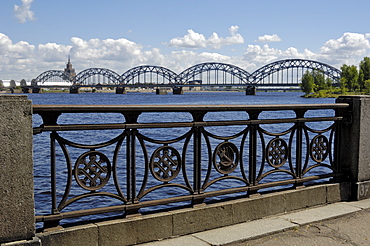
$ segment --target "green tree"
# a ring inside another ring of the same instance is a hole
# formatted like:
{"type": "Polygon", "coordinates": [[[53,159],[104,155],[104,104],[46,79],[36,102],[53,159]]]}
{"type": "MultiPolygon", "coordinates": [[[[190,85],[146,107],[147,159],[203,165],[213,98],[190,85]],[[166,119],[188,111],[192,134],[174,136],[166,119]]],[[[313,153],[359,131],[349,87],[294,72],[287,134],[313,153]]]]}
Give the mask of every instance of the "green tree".
{"type": "Polygon", "coordinates": [[[365,88],[365,84],[364,75],[363,71],[360,69],[359,71],[358,84],[361,91],[365,88]]]}
{"type": "Polygon", "coordinates": [[[312,73],[314,80],[314,84],[316,85],[315,92],[320,90],[327,89],[327,84],[325,80],[325,76],[322,71],[316,70],[312,72],[312,73]]]}
{"type": "Polygon", "coordinates": [[[359,69],[359,84],[361,89],[364,89],[365,85],[365,81],[369,80],[370,78],[370,58],[368,57],[364,57],[364,59],[360,62],[359,69]]]}
{"type": "Polygon", "coordinates": [[[333,80],[331,78],[327,77],[325,81],[327,88],[330,89],[332,88],[333,80]]]}
{"type": "Polygon", "coordinates": [[[27,80],[23,79],[20,81],[20,85],[23,86],[27,85],[26,81],[27,80]]]}
{"type": "Polygon", "coordinates": [[[370,79],[365,81],[364,82],[364,90],[366,94],[370,94],[370,79]]]}
{"type": "Polygon", "coordinates": [[[362,71],[364,77],[364,81],[369,80],[370,78],[370,58],[368,57],[364,57],[364,58],[360,63],[359,68],[360,66],[360,71],[362,71]]]}
{"type": "Polygon", "coordinates": [[[302,77],[300,86],[303,92],[307,95],[313,93],[315,90],[315,86],[316,88],[314,77],[312,73],[308,71],[306,71],[302,77]]]}
{"type": "Polygon", "coordinates": [[[341,86],[342,90],[345,89],[349,91],[354,91],[360,89],[358,82],[359,76],[359,74],[356,66],[353,65],[349,66],[345,64],[341,67],[341,86]]]}
{"type": "Polygon", "coordinates": [[[1,79],[0,82],[0,87],[4,87],[3,81],[1,79]]]}

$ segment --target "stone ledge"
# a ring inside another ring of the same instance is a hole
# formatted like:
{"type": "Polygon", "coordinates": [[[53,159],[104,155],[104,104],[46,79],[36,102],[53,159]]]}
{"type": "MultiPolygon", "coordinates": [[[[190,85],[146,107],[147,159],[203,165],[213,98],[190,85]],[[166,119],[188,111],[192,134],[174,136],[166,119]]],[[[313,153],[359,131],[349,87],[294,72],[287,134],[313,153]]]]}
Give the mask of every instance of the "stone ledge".
{"type": "Polygon", "coordinates": [[[323,184],[295,190],[290,190],[271,193],[249,198],[245,198],[231,201],[208,205],[202,207],[181,209],[174,211],[141,216],[124,219],[101,222],[84,226],[78,226],[45,233],[41,233],[37,235],[41,240],[43,245],[56,245],[53,243],[58,242],[58,246],[69,245],[72,241],[75,246],[97,245],[108,246],[121,245],[129,245],[148,242],[166,238],[175,237],[231,225],[254,220],[261,218],[315,206],[323,205],[341,200],[340,193],[340,184],[323,184]]]}
{"type": "Polygon", "coordinates": [[[23,240],[17,241],[6,243],[2,243],[1,246],[42,246],[41,241],[39,238],[35,237],[33,239],[29,240],[23,240]]]}

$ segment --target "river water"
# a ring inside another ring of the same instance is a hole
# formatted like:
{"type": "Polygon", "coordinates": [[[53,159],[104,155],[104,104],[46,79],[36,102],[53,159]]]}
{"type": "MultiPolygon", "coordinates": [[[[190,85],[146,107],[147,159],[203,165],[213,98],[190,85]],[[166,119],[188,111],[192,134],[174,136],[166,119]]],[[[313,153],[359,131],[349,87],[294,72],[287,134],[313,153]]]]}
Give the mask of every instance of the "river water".
{"type": "MultiPolygon", "coordinates": [[[[214,104],[243,104],[247,105],[264,104],[311,104],[334,103],[336,100],[331,98],[309,99],[301,97],[302,93],[296,92],[259,92],[254,96],[246,96],[244,92],[189,92],[182,95],[175,95],[171,94],[163,95],[157,95],[154,93],[131,93],[125,94],[103,93],[82,93],[78,94],[60,93],[28,94],[28,98],[35,104],[62,104],[129,105],[145,104],[150,105],[171,105],[188,104],[193,105],[197,104],[201,105],[214,104]]],[[[43,133],[34,136],[34,154],[35,198],[36,214],[46,214],[50,213],[51,204],[50,191],[50,139],[48,133],[43,133]]],[[[59,124],[112,123],[120,123],[124,122],[123,116],[119,114],[80,114],[70,115],[66,114],[61,116],[58,122],[59,124]]],[[[87,131],[81,132],[64,132],[60,134],[66,138],[84,144],[99,143],[107,141],[118,135],[123,131],[115,130],[110,131],[102,131],[98,134],[87,131]]],[[[186,113],[176,113],[156,114],[152,113],[139,117],[139,122],[182,121],[191,121],[191,115],[186,113]]],[[[244,114],[233,112],[225,112],[223,113],[211,113],[206,115],[205,120],[246,119],[244,114]]],[[[181,130],[171,132],[167,129],[160,129],[154,134],[159,135],[166,135],[169,139],[177,137],[182,134],[181,130]]],[[[57,165],[57,175],[61,182],[65,182],[66,176],[66,171],[65,164],[57,165]]],[[[224,136],[229,136],[239,131],[241,127],[231,127],[223,132],[224,136]]],[[[261,115],[261,117],[286,117],[279,112],[266,112],[266,115],[261,115]]],[[[271,130],[275,132],[282,132],[290,126],[281,126],[275,124],[271,130]]],[[[33,115],[33,125],[38,126],[43,123],[39,115],[33,115]]],[[[99,206],[113,205],[108,201],[100,201],[99,206]]],[[[63,157],[61,151],[57,155],[57,161],[63,162],[63,157]]],[[[64,189],[63,187],[58,190],[58,199],[62,196],[64,189]]],[[[150,137],[154,133],[148,130],[143,133],[150,137]]],[[[79,203],[78,209],[84,209],[84,203],[79,203]]],[[[329,116],[327,112],[320,112],[324,116],[329,116]]],[[[73,194],[73,188],[71,194],[73,194]]]]}

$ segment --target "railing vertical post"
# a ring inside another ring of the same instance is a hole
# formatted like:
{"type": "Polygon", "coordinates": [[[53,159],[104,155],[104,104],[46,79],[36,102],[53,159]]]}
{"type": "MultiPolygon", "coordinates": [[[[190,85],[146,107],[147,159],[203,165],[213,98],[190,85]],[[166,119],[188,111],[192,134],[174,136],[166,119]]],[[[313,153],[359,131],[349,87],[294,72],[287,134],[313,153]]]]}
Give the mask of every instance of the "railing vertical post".
{"type": "Polygon", "coordinates": [[[132,190],[131,185],[132,187],[132,182],[131,162],[132,157],[131,150],[131,132],[132,131],[128,130],[125,132],[127,133],[126,142],[126,172],[127,170],[126,177],[126,182],[127,188],[126,193],[127,191],[127,197],[128,201],[132,202],[132,190]]]}
{"type": "MultiPolygon", "coordinates": [[[[203,204],[203,199],[201,199],[197,198],[197,195],[203,193],[201,189],[201,168],[202,170],[201,163],[202,150],[201,145],[202,131],[203,127],[195,125],[194,127],[193,125],[193,134],[194,148],[193,161],[194,165],[193,176],[194,176],[193,180],[194,184],[193,183],[194,189],[194,197],[192,201],[193,206],[198,206],[202,204],[203,204]]],[[[193,120],[193,121],[196,125],[197,122],[203,122],[204,114],[205,116],[206,112],[192,112],[193,120]]]]}
{"type": "MultiPolygon", "coordinates": [[[[304,123],[298,121],[296,124],[296,171],[296,176],[298,179],[302,178],[302,149],[303,133],[303,129],[304,123]]],[[[295,110],[296,117],[297,119],[304,118],[304,115],[306,111],[304,110],[296,109],[298,110],[295,110]]],[[[296,187],[302,186],[302,183],[299,183],[299,182],[295,184],[295,188],[296,187]]]]}
{"type": "MultiPolygon", "coordinates": [[[[56,175],[56,144],[55,146],[56,136],[57,134],[54,130],[50,135],[50,174],[51,194],[51,214],[55,215],[60,213],[58,209],[57,202],[56,175]]],[[[59,226],[59,224],[60,220],[56,219],[58,220],[45,221],[44,224],[44,229],[49,228],[53,228],[59,226]]]]}
{"type": "Polygon", "coordinates": [[[131,158],[131,194],[132,198],[131,201],[132,203],[136,203],[137,202],[136,195],[136,137],[137,129],[133,129],[131,132],[131,154],[130,152],[131,158]]]}
{"type": "MultiPolygon", "coordinates": [[[[250,127],[249,148],[249,177],[251,185],[253,186],[257,185],[256,177],[257,173],[257,133],[259,125],[257,124],[251,124],[250,127]]],[[[248,113],[250,120],[258,120],[258,117],[261,112],[262,111],[249,111],[246,113],[248,113]]],[[[257,192],[258,191],[252,190],[254,191],[249,191],[249,195],[251,195],[257,192]]]]}
{"type": "Polygon", "coordinates": [[[194,126],[194,154],[193,158],[194,164],[194,189],[196,193],[199,193],[201,184],[200,185],[201,175],[201,171],[200,173],[201,167],[201,148],[200,129],[197,125],[195,128],[194,126]]]}
{"type": "MultiPolygon", "coordinates": [[[[127,172],[126,176],[127,188],[127,193],[128,205],[138,202],[136,196],[136,139],[137,129],[129,129],[125,131],[127,135],[126,148],[126,168],[127,172]]],[[[137,123],[138,118],[141,112],[133,112],[129,113],[123,113],[126,123],[137,123]]],[[[135,214],[139,214],[138,209],[126,209],[126,216],[130,216],[135,214]]]]}
{"type": "Polygon", "coordinates": [[[50,135],[50,161],[51,181],[51,187],[52,205],[52,209],[51,213],[54,214],[58,213],[57,206],[56,184],[56,160],[55,141],[55,136],[56,132],[54,130],[50,135]]]}

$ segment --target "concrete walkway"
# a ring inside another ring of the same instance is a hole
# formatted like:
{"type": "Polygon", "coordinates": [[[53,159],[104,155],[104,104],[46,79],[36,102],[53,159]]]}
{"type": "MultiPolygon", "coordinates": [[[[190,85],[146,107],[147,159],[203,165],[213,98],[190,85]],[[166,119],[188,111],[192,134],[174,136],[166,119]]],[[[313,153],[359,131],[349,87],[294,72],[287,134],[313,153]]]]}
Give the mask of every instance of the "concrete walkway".
{"type": "Polygon", "coordinates": [[[341,202],[319,207],[311,208],[304,210],[248,222],[193,234],[165,240],[142,244],[140,245],[161,246],[185,246],[234,245],[240,246],[245,245],[285,245],[323,245],[328,246],[341,244],[342,245],[370,245],[370,199],[352,202],[341,202]]]}

